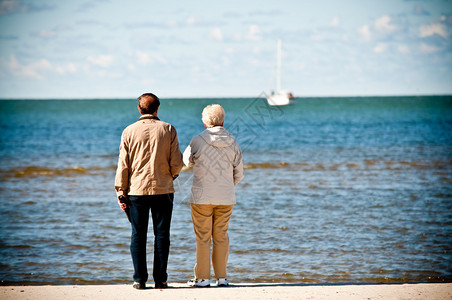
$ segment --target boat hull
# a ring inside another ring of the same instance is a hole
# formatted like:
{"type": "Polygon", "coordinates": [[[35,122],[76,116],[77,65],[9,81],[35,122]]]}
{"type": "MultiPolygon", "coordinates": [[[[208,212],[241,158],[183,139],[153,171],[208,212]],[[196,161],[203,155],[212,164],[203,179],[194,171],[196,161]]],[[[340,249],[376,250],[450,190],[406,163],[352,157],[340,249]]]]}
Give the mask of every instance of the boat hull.
{"type": "Polygon", "coordinates": [[[267,101],[270,106],[274,106],[289,105],[290,103],[290,96],[286,94],[273,94],[275,95],[271,95],[267,96],[267,101]]]}

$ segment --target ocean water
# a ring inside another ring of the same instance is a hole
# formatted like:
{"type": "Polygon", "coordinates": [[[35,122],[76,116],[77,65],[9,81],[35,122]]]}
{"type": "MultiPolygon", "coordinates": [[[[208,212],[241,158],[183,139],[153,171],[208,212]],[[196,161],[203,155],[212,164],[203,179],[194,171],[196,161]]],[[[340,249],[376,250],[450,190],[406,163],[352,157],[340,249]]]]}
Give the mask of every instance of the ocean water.
{"type": "MultiPolygon", "coordinates": [[[[162,99],[158,117],[176,127],[182,152],[193,136],[204,130],[199,116],[205,104],[220,103],[226,110],[225,127],[236,136],[244,154],[245,178],[236,188],[237,201],[229,229],[230,245],[228,277],[231,282],[351,283],[398,282],[452,282],[452,96],[424,96],[415,97],[298,98],[294,104],[286,107],[268,107],[263,98],[223,99],[162,99]]],[[[0,284],[110,284],[131,283],[133,269],[129,252],[130,226],[124,214],[118,207],[113,186],[121,131],[139,117],[136,99],[94,100],[0,100],[0,284]]],[[[192,277],[195,260],[195,242],[188,202],[192,172],[186,169],[175,182],[176,188],[168,274],[170,282],[183,282],[192,277]]],[[[149,233],[148,264],[152,268],[153,236],[149,233]]]]}

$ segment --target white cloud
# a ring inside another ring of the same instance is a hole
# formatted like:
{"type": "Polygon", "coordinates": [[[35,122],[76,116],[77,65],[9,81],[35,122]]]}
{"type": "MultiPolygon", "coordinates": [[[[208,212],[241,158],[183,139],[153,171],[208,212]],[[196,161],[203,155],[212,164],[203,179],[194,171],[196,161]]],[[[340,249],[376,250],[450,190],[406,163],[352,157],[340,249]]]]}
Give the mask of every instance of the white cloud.
{"type": "Polygon", "coordinates": [[[216,27],[216,28],[211,29],[209,34],[209,38],[210,37],[215,40],[221,41],[223,40],[223,36],[222,32],[220,28],[216,27]]]}
{"type": "Polygon", "coordinates": [[[138,63],[142,64],[146,64],[150,63],[151,59],[150,60],[150,55],[141,51],[136,51],[136,58],[138,62],[138,63]]]}
{"type": "Polygon", "coordinates": [[[156,53],[152,53],[151,56],[151,63],[154,63],[167,64],[167,60],[161,55],[156,53]]]}
{"type": "Polygon", "coordinates": [[[20,65],[14,66],[11,70],[13,74],[19,77],[27,78],[40,79],[40,80],[44,78],[39,72],[39,68],[38,70],[37,68],[39,64],[35,65],[30,65],[24,66],[20,65]]]}
{"type": "Polygon", "coordinates": [[[436,23],[437,24],[426,25],[420,26],[419,31],[420,38],[421,37],[425,37],[432,36],[436,34],[437,34],[445,38],[446,39],[448,38],[448,34],[446,26],[442,24],[436,23]]]}
{"type": "Polygon", "coordinates": [[[427,54],[436,52],[442,49],[440,49],[440,48],[423,43],[422,43],[420,47],[421,52],[423,53],[427,53],[427,54]]]}
{"type": "Polygon", "coordinates": [[[410,53],[410,50],[408,46],[404,45],[399,45],[397,48],[398,51],[403,54],[407,54],[410,53]]]}
{"type": "Polygon", "coordinates": [[[88,56],[88,61],[92,63],[94,65],[102,67],[106,67],[110,66],[113,62],[113,60],[114,60],[112,55],[100,55],[96,57],[90,56],[89,58],[88,56]]]}
{"type": "Polygon", "coordinates": [[[30,67],[34,69],[38,69],[47,70],[52,69],[52,65],[49,61],[45,59],[42,59],[30,65],[30,67]]]}
{"type": "Polygon", "coordinates": [[[76,73],[78,69],[77,65],[73,63],[69,63],[69,64],[63,66],[59,66],[55,67],[55,71],[60,74],[75,73],[76,73]]]}
{"type": "Polygon", "coordinates": [[[397,28],[395,25],[391,24],[391,19],[389,16],[385,15],[377,19],[374,23],[372,27],[372,28],[368,25],[364,25],[357,30],[364,40],[369,41],[374,37],[378,38],[380,36],[387,34],[396,30],[397,28]]]}
{"type": "Polygon", "coordinates": [[[337,27],[340,25],[340,21],[339,17],[335,16],[332,20],[330,24],[332,25],[330,26],[337,27]]]}
{"type": "Polygon", "coordinates": [[[391,24],[390,25],[391,19],[389,16],[386,15],[381,17],[375,21],[375,28],[377,31],[390,32],[394,31],[396,28],[397,27],[391,24]]]}
{"type": "Polygon", "coordinates": [[[154,53],[148,53],[140,51],[136,51],[135,53],[137,62],[140,64],[146,65],[147,64],[152,64],[156,63],[165,64],[168,62],[166,60],[162,55],[154,53]]]}
{"type": "Polygon", "coordinates": [[[387,47],[387,45],[383,43],[378,44],[376,47],[374,47],[373,51],[378,54],[380,53],[384,53],[382,52],[386,51],[387,47]]]}
{"type": "Polygon", "coordinates": [[[186,24],[189,25],[193,25],[197,23],[197,19],[194,17],[193,16],[189,17],[186,21],[186,24]]]}
{"type": "Polygon", "coordinates": [[[235,37],[235,39],[240,41],[244,40],[253,41],[257,41],[262,40],[262,34],[259,26],[257,25],[250,25],[248,31],[248,33],[244,36],[240,34],[236,34],[235,37]]]}
{"type": "Polygon", "coordinates": [[[371,39],[371,35],[369,26],[367,25],[366,25],[362,26],[362,27],[358,29],[358,31],[364,39],[364,40],[369,41],[371,39]]]}
{"type": "Polygon", "coordinates": [[[9,72],[14,76],[22,78],[27,78],[38,79],[40,80],[44,78],[42,74],[43,71],[56,71],[55,69],[49,61],[45,59],[41,59],[37,61],[30,64],[26,65],[21,64],[17,59],[15,55],[11,55],[9,60],[0,59],[0,63],[1,69],[7,70],[9,72]]]}
{"type": "Polygon", "coordinates": [[[258,40],[262,39],[260,27],[256,25],[250,25],[249,30],[249,34],[248,36],[250,40],[258,40]]]}

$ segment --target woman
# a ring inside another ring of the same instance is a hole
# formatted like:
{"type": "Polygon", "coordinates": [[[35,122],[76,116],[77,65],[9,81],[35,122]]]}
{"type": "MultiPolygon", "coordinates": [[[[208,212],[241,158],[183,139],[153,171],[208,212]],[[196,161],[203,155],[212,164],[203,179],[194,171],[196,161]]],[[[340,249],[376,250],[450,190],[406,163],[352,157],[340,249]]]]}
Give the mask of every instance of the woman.
{"type": "Polygon", "coordinates": [[[234,138],[223,126],[225,114],[224,109],[218,104],[206,106],[202,113],[202,120],[206,129],[200,134],[192,139],[183,156],[185,165],[193,167],[193,182],[190,200],[192,218],[196,237],[196,263],[194,269],[194,279],[187,281],[189,286],[205,287],[210,286],[210,258],[211,240],[213,240],[212,255],[212,265],[217,282],[217,286],[227,286],[228,282],[226,278],[226,267],[229,251],[229,240],[227,232],[230,219],[235,201],[235,187],[243,178],[243,166],[241,150],[234,138]]]}

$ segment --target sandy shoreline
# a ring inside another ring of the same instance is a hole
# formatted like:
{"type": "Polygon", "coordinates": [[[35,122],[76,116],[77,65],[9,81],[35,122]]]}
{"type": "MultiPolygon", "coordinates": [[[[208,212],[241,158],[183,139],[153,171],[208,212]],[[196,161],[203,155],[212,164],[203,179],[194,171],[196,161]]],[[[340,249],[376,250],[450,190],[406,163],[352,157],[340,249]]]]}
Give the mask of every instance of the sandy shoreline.
{"type": "Polygon", "coordinates": [[[182,283],[171,283],[170,288],[163,290],[154,289],[136,290],[129,285],[78,285],[56,286],[0,286],[0,299],[4,300],[17,299],[49,300],[58,299],[97,299],[101,300],[114,299],[159,299],[163,298],[172,300],[183,299],[242,299],[246,300],[255,299],[448,299],[452,299],[452,283],[390,284],[333,285],[273,284],[262,283],[252,284],[245,283],[241,284],[235,284],[225,288],[212,287],[208,288],[191,288],[182,283]]]}

